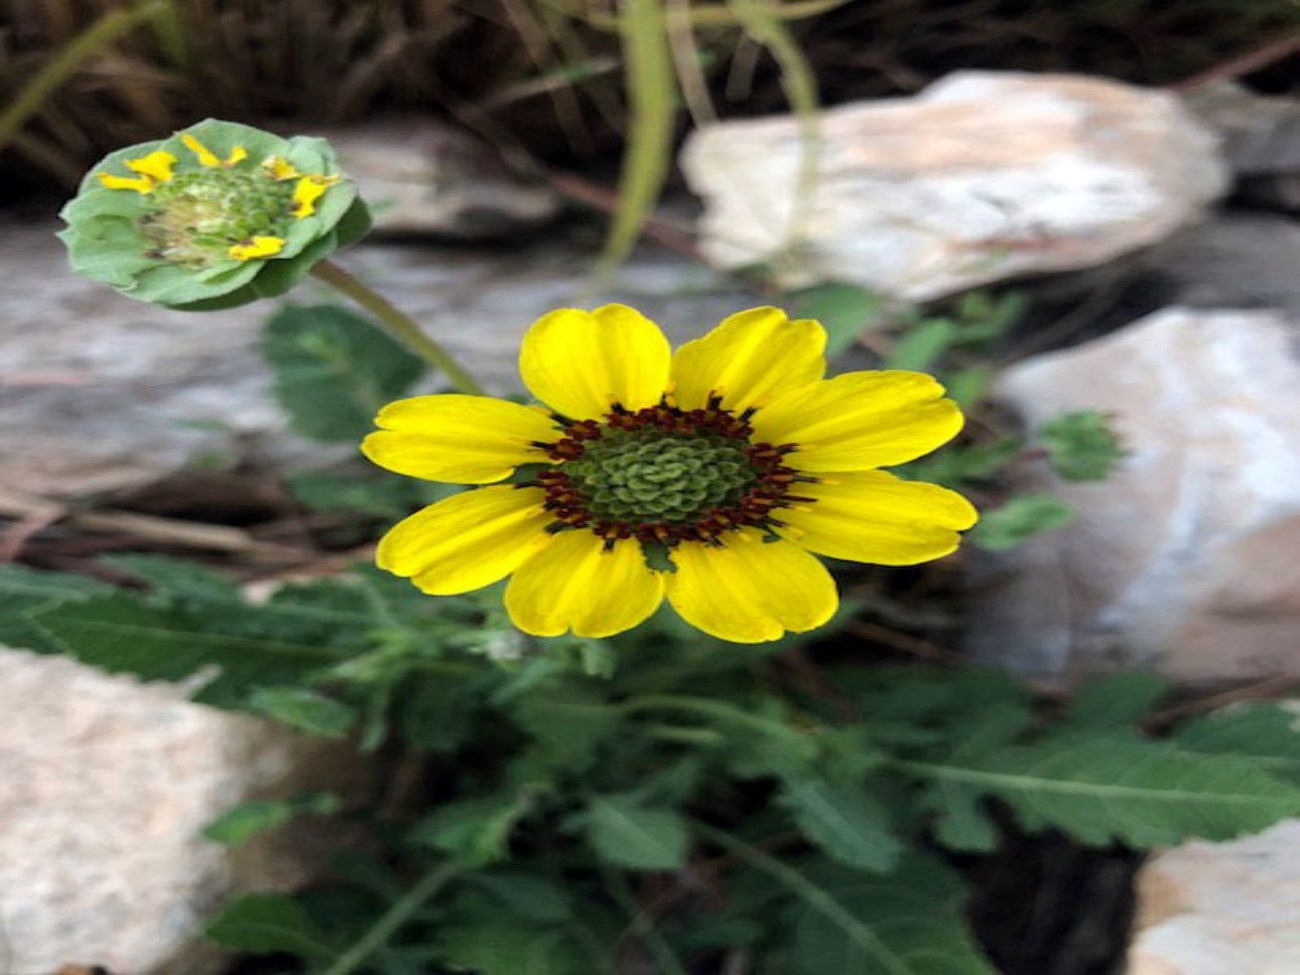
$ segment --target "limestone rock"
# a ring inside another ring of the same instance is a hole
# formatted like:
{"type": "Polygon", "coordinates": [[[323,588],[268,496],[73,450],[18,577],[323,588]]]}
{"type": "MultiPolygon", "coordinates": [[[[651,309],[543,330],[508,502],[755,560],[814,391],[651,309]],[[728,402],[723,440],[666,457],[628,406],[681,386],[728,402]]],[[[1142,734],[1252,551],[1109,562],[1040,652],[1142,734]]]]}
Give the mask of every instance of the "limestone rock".
{"type": "Polygon", "coordinates": [[[1190,109],[1221,137],[1225,157],[1235,173],[1241,176],[1255,176],[1300,172],[1300,98],[1259,95],[1233,81],[1217,81],[1192,90],[1185,97],[1190,109]]]}
{"type": "MultiPolygon", "coordinates": [[[[355,447],[313,444],[291,435],[271,392],[271,377],[258,351],[261,323],[276,307],[275,301],[203,315],[170,311],[124,298],[98,283],[71,275],[53,223],[0,225],[0,264],[11,282],[0,310],[0,489],[64,497],[140,487],[194,463],[229,463],[241,457],[262,458],[284,468],[323,464],[354,453],[355,447]]],[[[339,258],[440,338],[494,392],[516,390],[518,341],[531,322],[554,307],[628,301],[659,320],[678,340],[697,336],[728,313],[760,302],[754,295],[719,281],[706,269],[660,252],[636,255],[613,289],[590,293],[590,256],[544,243],[525,250],[494,251],[421,245],[363,244],[339,258]]],[[[295,303],[347,302],[314,282],[305,282],[288,297],[295,303]]]]}
{"type": "Polygon", "coordinates": [[[496,239],[536,229],[557,217],[563,206],[558,193],[543,183],[527,180],[511,171],[489,147],[466,133],[431,120],[407,117],[382,120],[318,133],[328,138],[338,151],[342,167],[356,182],[375,216],[375,231],[392,235],[423,235],[469,241],[496,239]]]}
{"type": "Polygon", "coordinates": [[[729,268],[765,262],[786,285],[833,280],[857,283],[904,299],[925,300],[1022,274],[1089,267],[1159,240],[1197,217],[1226,187],[1226,171],[1211,134],[1170,94],[1088,77],[960,71],[914,97],[871,101],[833,108],[822,115],[820,157],[811,205],[798,214],[803,146],[799,119],[790,116],[716,123],[694,133],[682,154],[687,181],[705,201],[700,250],[714,265],[729,268]]]}
{"type": "Polygon", "coordinates": [[[234,852],[202,838],[199,830],[229,807],[245,799],[283,797],[323,789],[353,791],[367,774],[339,744],[302,737],[252,718],[222,712],[186,702],[177,687],[103,675],[68,659],[0,651],[0,869],[0,920],[3,924],[5,971],[25,975],[57,971],[63,964],[101,965],[121,975],[204,975],[222,970],[220,954],[198,941],[198,929],[219,903],[236,890],[292,889],[307,880],[310,847],[320,856],[323,838],[291,828],[264,834],[234,852]]]}
{"type": "Polygon", "coordinates": [[[1158,854],[1141,871],[1138,882],[1138,931],[1129,953],[1127,975],[1292,975],[1300,969],[1300,869],[1300,820],[1291,820],[1252,837],[1221,844],[1195,842],[1158,854]]]}
{"type": "Polygon", "coordinates": [[[1031,359],[1004,373],[1000,393],[1032,425],[1066,410],[1097,409],[1110,413],[1129,453],[1119,472],[1105,482],[1063,485],[1036,483],[1025,487],[1055,487],[1079,512],[1073,526],[1040,536],[979,573],[977,623],[971,627],[969,649],[977,659],[1041,678],[1066,681],[1118,668],[1150,667],[1187,682],[1238,680],[1277,674],[1300,675],[1300,447],[1300,326],[1274,311],[1168,309],[1084,346],[1031,359]]]}

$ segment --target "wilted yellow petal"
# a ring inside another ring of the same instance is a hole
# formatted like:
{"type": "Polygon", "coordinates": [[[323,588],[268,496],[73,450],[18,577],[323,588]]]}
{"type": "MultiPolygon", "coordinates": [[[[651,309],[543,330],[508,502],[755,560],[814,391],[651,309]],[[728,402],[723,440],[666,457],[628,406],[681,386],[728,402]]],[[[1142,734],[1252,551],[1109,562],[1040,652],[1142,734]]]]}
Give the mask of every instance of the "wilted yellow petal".
{"type": "Polygon", "coordinates": [[[147,176],[124,177],[106,173],[98,173],[97,177],[107,189],[128,189],[143,194],[151,193],[158,184],[155,180],[147,176]]]}
{"type": "Polygon", "coordinates": [[[231,246],[228,250],[229,256],[240,261],[272,256],[278,253],[283,249],[285,242],[282,238],[271,236],[253,236],[250,240],[231,246]]]}
{"type": "Polygon", "coordinates": [[[125,161],[126,167],[137,173],[152,179],[156,183],[168,182],[173,177],[173,168],[177,160],[175,156],[165,151],[155,151],[141,158],[125,161]]]}
{"type": "Polygon", "coordinates": [[[268,176],[277,181],[284,181],[299,178],[302,174],[283,157],[273,156],[267,158],[261,163],[261,167],[268,176]]]}
{"type": "Polygon", "coordinates": [[[295,186],[292,198],[291,212],[296,219],[301,219],[312,215],[315,211],[315,203],[325,192],[327,188],[339,182],[340,176],[327,177],[314,175],[302,177],[295,186]]]}

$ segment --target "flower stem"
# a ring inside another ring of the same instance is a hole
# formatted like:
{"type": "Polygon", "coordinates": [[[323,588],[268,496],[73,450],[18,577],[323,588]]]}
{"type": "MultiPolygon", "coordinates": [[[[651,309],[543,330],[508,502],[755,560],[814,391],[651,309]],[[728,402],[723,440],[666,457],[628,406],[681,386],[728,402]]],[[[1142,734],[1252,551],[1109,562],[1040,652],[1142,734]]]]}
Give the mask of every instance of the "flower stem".
{"type": "Polygon", "coordinates": [[[412,887],[356,942],[333,962],[323,975],[349,975],[356,969],[375,951],[384,945],[400,927],[463,868],[454,863],[446,863],[431,871],[412,887]]]}
{"type": "Polygon", "coordinates": [[[385,329],[411,351],[433,367],[446,375],[460,392],[473,395],[482,395],[483,389],[449,352],[423,332],[413,320],[381,296],[341,267],[328,260],[323,260],[314,265],[310,274],[348,297],[376,317],[385,329]]]}

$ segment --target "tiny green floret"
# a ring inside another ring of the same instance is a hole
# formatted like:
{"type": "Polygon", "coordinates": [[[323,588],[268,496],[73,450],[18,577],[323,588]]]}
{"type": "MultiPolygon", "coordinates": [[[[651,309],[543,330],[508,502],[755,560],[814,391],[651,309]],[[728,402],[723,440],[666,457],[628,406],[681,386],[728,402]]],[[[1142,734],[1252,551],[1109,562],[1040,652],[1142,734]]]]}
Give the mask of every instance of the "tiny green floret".
{"type": "Polygon", "coordinates": [[[329,253],[359,238],[369,226],[369,215],[353,184],[339,172],[333,150],[324,140],[304,137],[283,139],[255,128],[208,119],[159,142],[138,145],[110,154],[86,176],[78,194],[62,211],[68,226],[62,233],[75,271],[109,284],[127,296],[172,308],[202,310],[230,307],[283,293],[329,253]]]}

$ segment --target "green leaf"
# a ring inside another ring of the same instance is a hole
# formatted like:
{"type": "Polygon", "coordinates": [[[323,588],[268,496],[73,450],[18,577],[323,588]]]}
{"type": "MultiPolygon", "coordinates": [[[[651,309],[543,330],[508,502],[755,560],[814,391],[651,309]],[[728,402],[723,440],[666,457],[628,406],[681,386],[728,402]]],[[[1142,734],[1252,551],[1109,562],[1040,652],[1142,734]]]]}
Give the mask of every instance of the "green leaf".
{"type": "Polygon", "coordinates": [[[795,821],[807,838],[833,860],[852,867],[879,872],[889,870],[897,861],[903,847],[892,832],[888,814],[883,806],[872,798],[865,786],[859,783],[839,782],[833,783],[814,776],[788,777],[783,783],[778,802],[793,813],[795,821]]]}
{"type": "Polygon", "coordinates": [[[30,618],[62,651],[87,664],[114,673],[129,672],[145,680],[180,681],[212,666],[218,671],[194,696],[198,701],[224,707],[243,707],[251,691],[258,686],[296,683],[315,670],[338,659],[338,652],[313,644],[226,634],[217,630],[219,619],[198,620],[185,612],[146,606],[127,594],[116,594],[79,602],[64,603],[33,612],[30,618]]]}
{"type": "Polygon", "coordinates": [[[622,712],[607,702],[602,695],[577,684],[564,684],[548,689],[539,689],[533,694],[516,699],[512,713],[517,724],[544,745],[557,764],[573,771],[582,771],[592,764],[599,748],[622,722],[622,712]]]}
{"type": "Polygon", "coordinates": [[[1025,746],[1004,747],[982,755],[931,761],[901,761],[896,764],[902,771],[1005,800],[1028,830],[1057,827],[1084,843],[1102,845],[1117,841],[1139,848],[1174,844],[1189,838],[1224,840],[1265,828],[1282,819],[1300,814],[1300,788],[1274,777],[1240,756],[1193,754],[1162,742],[1105,737],[1082,737],[1076,733],[1025,746]]]}
{"type": "Polygon", "coordinates": [[[999,831],[984,810],[982,797],[969,789],[940,781],[917,797],[919,807],[932,809],[934,813],[933,831],[935,839],[944,846],[955,851],[978,853],[991,852],[998,847],[999,831]]]}
{"type": "Polygon", "coordinates": [[[1291,708],[1274,704],[1242,704],[1198,718],[1179,729],[1174,738],[1178,746],[1192,751],[1245,757],[1294,783],[1300,783],[1300,716],[1291,708]]]}
{"type": "Polygon", "coordinates": [[[440,926],[437,943],[442,964],[455,971],[472,972],[481,975],[589,975],[595,970],[587,953],[577,945],[566,927],[531,923],[506,914],[495,917],[484,917],[473,923],[440,926]]]}
{"type": "Polygon", "coordinates": [[[238,586],[234,580],[219,571],[191,561],[152,554],[131,553],[105,556],[99,562],[122,571],[150,585],[152,593],[172,602],[209,601],[242,602],[238,586]]]}
{"type": "Polygon", "coordinates": [[[1117,435],[1111,430],[1106,415],[1093,409],[1066,413],[1040,426],[1037,435],[1048,455],[1049,463],[1062,478],[1073,481],[1103,480],[1108,477],[1123,457],[1124,452],[1117,435]]]}
{"type": "Polygon", "coordinates": [[[335,306],[286,306],[267,322],[262,351],[275,372],[275,391],[296,432],[323,441],[355,441],[371,430],[373,417],[382,405],[403,395],[424,370],[421,360],[365,319],[335,306]]]}
{"type": "Polygon", "coordinates": [[[317,962],[329,962],[336,954],[327,936],[294,900],[279,894],[251,894],[237,898],[225,904],[205,926],[203,933],[206,938],[225,948],[257,954],[285,952],[317,962]]]}
{"type": "Polygon", "coordinates": [[[1002,472],[1018,455],[1024,445],[1017,437],[1007,437],[991,442],[948,448],[922,460],[912,462],[894,471],[907,479],[932,482],[955,488],[994,477],[1002,472]]]}
{"type": "Polygon", "coordinates": [[[589,818],[587,837],[596,853],[609,863],[636,870],[676,870],[684,866],[689,840],[686,822],[680,814],[670,809],[645,806],[628,794],[594,797],[588,805],[589,818]]]}
{"type": "Polygon", "coordinates": [[[1169,682],[1155,674],[1144,672],[1128,672],[1102,678],[1086,683],[1072,698],[1066,711],[1066,721],[1073,726],[1116,731],[1136,726],[1169,691],[1169,682]]]}
{"type": "Polygon", "coordinates": [[[457,861],[467,866],[482,866],[505,859],[509,856],[508,841],[516,825],[533,807],[532,793],[522,790],[515,793],[465,799],[440,805],[432,814],[414,827],[410,834],[411,841],[433,847],[453,855],[457,861]]]}
{"type": "Polygon", "coordinates": [[[112,594],[113,587],[89,578],[68,574],[33,570],[18,566],[0,565],[0,644],[13,648],[45,653],[58,653],[61,648],[48,632],[34,623],[33,616],[39,612],[53,609],[62,604],[83,601],[97,595],[112,594]]]}
{"type": "Polygon", "coordinates": [[[811,287],[786,295],[786,302],[791,318],[801,319],[806,318],[817,320],[826,328],[828,335],[826,356],[833,359],[849,349],[861,334],[880,313],[883,303],[881,296],[857,285],[838,283],[830,283],[811,287]]]}
{"type": "Polygon", "coordinates": [[[912,326],[898,338],[884,364],[885,369],[926,370],[947,351],[957,335],[957,328],[954,322],[946,319],[926,319],[912,326]]]}
{"type": "Polygon", "coordinates": [[[1076,513],[1074,508],[1055,496],[1044,494],[1028,494],[1014,497],[998,509],[984,512],[981,521],[967,536],[982,549],[998,552],[1014,549],[1040,533],[1065,527],[1074,520],[1076,513]]]}
{"type": "Polygon", "coordinates": [[[803,903],[794,915],[790,965],[795,975],[997,975],[967,928],[962,915],[963,885],[952,873],[933,860],[913,854],[888,875],[873,876],[830,864],[816,865],[801,872],[809,888],[802,891],[803,903]]]}
{"type": "Polygon", "coordinates": [[[341,806],[339,799],[330,793],[315,793],[294,799],[254,800],[242,803],[230,809],[203,828],[202,835],[208,839],[227,845],[239,845],[261,833],[285,824],[301,814],[329,814],[337,811],[341,806]]]}
{"type": "Polygon", "coordinates": [[[340,738],[346,735],[356,723],[357,713],[354,708],[343,702],[300,687],[258,687],[250,696],[249,707],[297,730],[322,737],[340,738]]]}

